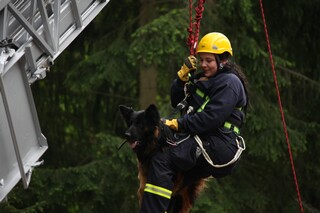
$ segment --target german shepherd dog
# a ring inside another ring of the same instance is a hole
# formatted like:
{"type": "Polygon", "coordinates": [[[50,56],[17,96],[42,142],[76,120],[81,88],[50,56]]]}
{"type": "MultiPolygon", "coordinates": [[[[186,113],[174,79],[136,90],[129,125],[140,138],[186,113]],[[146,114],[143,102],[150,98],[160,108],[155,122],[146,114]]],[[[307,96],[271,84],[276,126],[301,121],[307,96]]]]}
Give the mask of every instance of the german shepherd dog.
{"type": "MultiPolygon", "coordinates": [[[[138,162],[138,178],[141,183],[137,192],[139,200],[139,206],[141,203],[145,185],[147,180],[148,169],[151,158],[156,152],[161,152],[168,151],[171,145],[165,141],[171,131],[160,119],[159,113],[155,105],[151,104],[146,110],[134,111],[133,108],[121,105],[119,107],[120,112],[128,127],[124,135],[126,141],[137,156],[138,162]]],[[[198,178],[187,184],[184,180],[186,177],[183,172],[179,172],[175,177],[173,193],[170,202],[169,208],[167,212],[178,213],[186,213],[190,211],[195,200],[198,196],[205,186],[205,178],[198,178]]],[[[118,148],[120,149],[123,144],[118,148]]]]}

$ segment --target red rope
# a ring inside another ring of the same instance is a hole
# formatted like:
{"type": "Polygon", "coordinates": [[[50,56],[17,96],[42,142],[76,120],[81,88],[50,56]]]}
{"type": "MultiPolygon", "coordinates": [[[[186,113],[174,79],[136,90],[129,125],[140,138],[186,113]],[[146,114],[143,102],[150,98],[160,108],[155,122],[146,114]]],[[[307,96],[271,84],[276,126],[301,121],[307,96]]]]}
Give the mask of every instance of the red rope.
{"type": "Polygon", "coordinates": [[[286,125],[284,114],[282,106],[280,94],[278,86],[277,78],[274,64],[271,49],[266,22],[264,12],[262,1],[263,0],[260,0],[260,6],[261,10],[262,18],[264,25],[265,34],[268,47],[269,57],[271,63],[274,80],[277,94],[279,107],[281,115],[283,127],[286,139],[287,146],[292,170],[296,190],[300,208],[301,212],[303,213],[304,211],[302,203],[301,195],[300,194],[298,182],[295,170],[294,162],[291,150],[290,141],[289,143],[289,138],[286,125]]]}
{"type": "Polygon", "coordinates": [[[195,18],[195,22],[193,22],[192,17],[192,8],[193,10],[192,4],[192,0],[189,0],[189,27],[187,30],[189,34],[187,41],[187,45],[189,46],[190,51],[190,55],[195,55],[195,50],[199,37],[200,26],[200,22],[202,18],[202,15],[204,10],[204,6],[205,0],[198,0],[198,4],[196,8],[195,7],[196,14],[195,18]]]}
{"type": "Polygon", "coordinates": [[[189,47],[190,51],[190,55],[194,55],[194,50],[192,50],[192,48],[194,44],[194,38],[193,25],[192,16],[193,18],[192,12],[193,14],[192,9],[193,9],[192,4],[192,0],[189,0],[189,28],[187,30],[189,35],[187,40],[187,44],[189,47]]]}

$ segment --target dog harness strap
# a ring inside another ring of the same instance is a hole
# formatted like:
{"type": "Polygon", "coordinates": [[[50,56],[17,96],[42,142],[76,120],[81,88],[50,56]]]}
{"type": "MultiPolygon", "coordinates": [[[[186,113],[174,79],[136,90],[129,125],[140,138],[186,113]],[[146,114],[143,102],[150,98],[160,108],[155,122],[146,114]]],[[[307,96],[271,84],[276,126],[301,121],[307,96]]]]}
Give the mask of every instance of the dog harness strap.
{"type": "Polygon", "coordinates": [[[147,183],[145,187],[144,191],[147,192],[158,195],[159,196],[169,199],[171,199],[171,197],[172,191],[162,187],[147,183]]]}

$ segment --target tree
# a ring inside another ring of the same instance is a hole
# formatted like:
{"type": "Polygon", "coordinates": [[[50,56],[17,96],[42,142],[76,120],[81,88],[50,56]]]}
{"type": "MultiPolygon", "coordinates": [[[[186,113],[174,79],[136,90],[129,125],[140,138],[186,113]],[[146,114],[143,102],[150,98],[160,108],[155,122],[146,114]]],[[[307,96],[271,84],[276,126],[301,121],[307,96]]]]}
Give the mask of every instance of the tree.
{"type": "MultiPolygon", "coordinates": [[[[139,106],[142,108],[146,108],[150,102],[156,102],[157,88],[157,73],[156,68],[152,65],[146,65],[142,63],[140,65],[139,92],[139,106]]],[[[141,0],[141,4],[139,20],[139,24],[141,27],[148,23],[149,22],[156,16],[155,9],[155,0],[149,1],[151,0],[141,0]]]]}

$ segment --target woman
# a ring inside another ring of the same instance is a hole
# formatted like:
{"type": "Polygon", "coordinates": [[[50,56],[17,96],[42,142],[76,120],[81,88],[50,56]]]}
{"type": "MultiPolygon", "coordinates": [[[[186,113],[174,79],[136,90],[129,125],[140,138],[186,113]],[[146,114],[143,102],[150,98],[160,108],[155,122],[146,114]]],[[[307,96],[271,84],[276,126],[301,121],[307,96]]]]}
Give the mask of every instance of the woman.
{"type": "MultiPolygon", "coordinates": [[[[182,67],[178,72],[178,76],[173,82],[171,90],[171,103],[174,108],[183,101],[183,105],[186,112],[179,119],[165,120],[164,123],[172,129],[178,132],[188,133],[192,136],[174,148],[170,149],[170,154],[162,153],[155,155],[152,160],[149,171],[148,182],[153,185],[170,191],[172,188],[172,179],[177,169],[184,171],[189,174],[188,178],[207,177],[212,176],[218,178],[224,177],[232,172],[241,153],[245,148],[244,142],[240,134],[240,129],[244,121],[246,107],[248,103],[247,90],[247,81],[244,74],[239,67],[228,59],[233,55],[231,44],[228,38],[221,33],[214,32],[206,35],[201,39],[197,48],[197,54],[202,72],[195,74],[197,59],[193,56],[189,56],[182,67]]],[[[147,212],[154,208],[154,212],[164,212],[169,204],[169,200],[166,200],[155,194],[145,192],[142,204],[141,212],[147,212]]]]}

